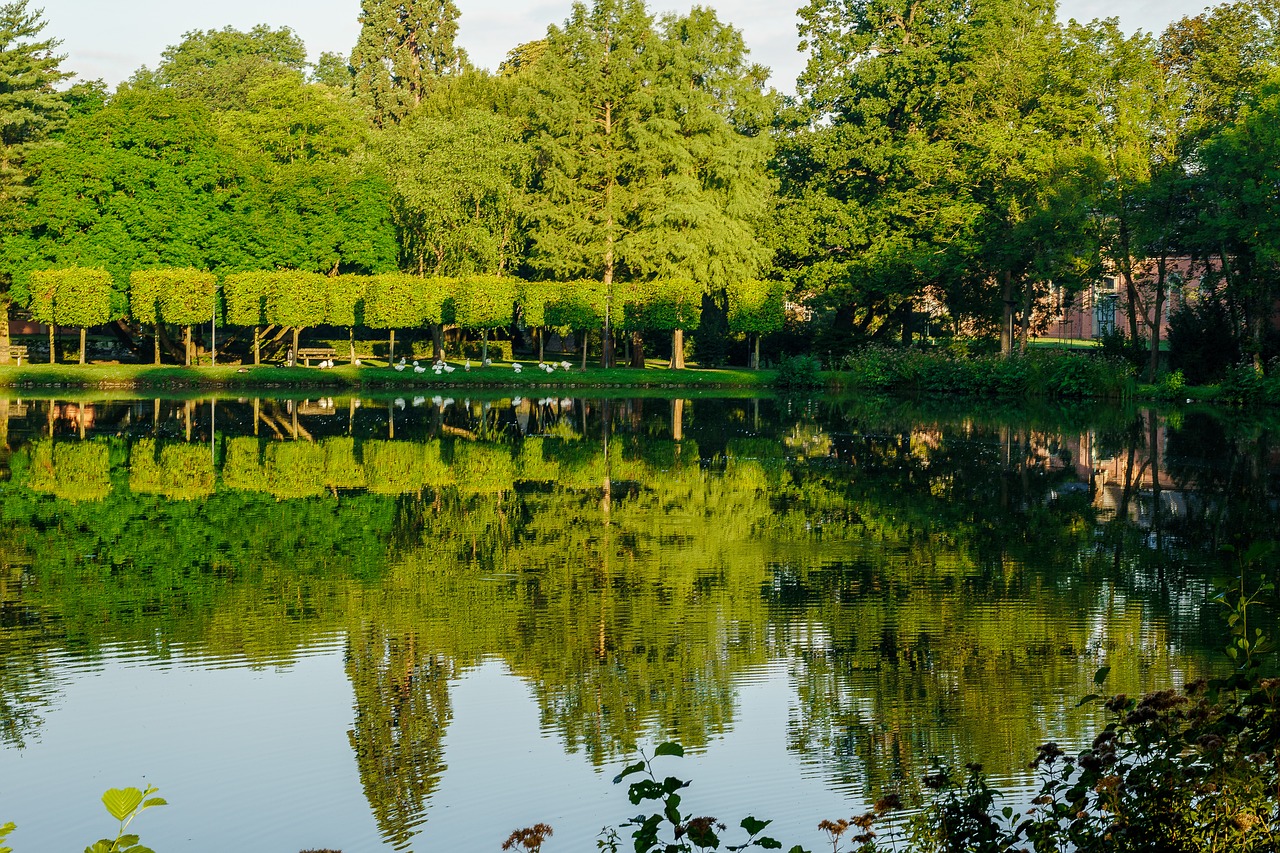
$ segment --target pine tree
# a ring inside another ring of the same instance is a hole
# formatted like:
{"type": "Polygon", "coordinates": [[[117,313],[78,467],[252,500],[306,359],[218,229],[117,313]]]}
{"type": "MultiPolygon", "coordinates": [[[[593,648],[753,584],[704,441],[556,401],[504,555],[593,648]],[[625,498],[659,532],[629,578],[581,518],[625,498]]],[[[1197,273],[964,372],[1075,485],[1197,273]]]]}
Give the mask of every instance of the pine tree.
{"type": "Polygon", "coordinates": [[[376,124],[383,126],[396,123],[420,104],[431,88],[433,80],[458,73],[468,67],[467,54],[455,44],[460,12],[452,0],[362,0],[360,17],[361,31],[350,58],[355,94],[369,109],[376,124]]]}
{"type": "Polygon", "coordinates": [[[26,196],[27,162],[29,154],[65,122],[68,105],[54,86],[72,75],[58,69],[63,57],[52,52],[61,43],[54,39],[36,40],[46,24],[40,18],[42,10],[28,11],[28,0],[0,5],[0,216],[10,216],[13,203],[26,196]]]}
{"type": "MultiPolygon", "coordinates": [[[[42,10],[28,10],[28,0],[18,0],[0,7],[0,223],[6,232],[18,206],[28,194],[28,158],[66,120],[67,104],[54,87],[71,75],[58,69],[63,57],[53,52],[60,42],[54,39],[38,39],[46,23],[41,20],[42,10]]],[[[0,364],[9,362],[8,307],[9,271],[0,271],[0,364]]]]}

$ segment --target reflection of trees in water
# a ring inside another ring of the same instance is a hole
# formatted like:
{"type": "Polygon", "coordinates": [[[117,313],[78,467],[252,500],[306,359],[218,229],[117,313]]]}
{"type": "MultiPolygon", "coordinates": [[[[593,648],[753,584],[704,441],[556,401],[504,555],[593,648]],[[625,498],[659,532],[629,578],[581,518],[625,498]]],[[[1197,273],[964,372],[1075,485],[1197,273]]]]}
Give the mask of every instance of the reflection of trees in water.
{"type": "Polygon", "coordinates": [[[366,623],[349,633],[345,657],[347,674],[355,693],[354,723],[347,735],[356,758],[363,789],[382,835],[400,849],[407,849],[418,825],[424,822],[427,803],[444,770],[443,736],[451,716],[447,684],[454,670],[448,657],[425,649],[415,632],[388,635],[380,624],[366,623]]]}
{"type": "MultiPolygon", "coordinates": [[[[1113,414],[1091,450],[1073,438],[1089,419],[1011,421],[960,413],[923,421],[907,412],[822,404],[786,421],[757,415],[758,401],[696,401],[678,414],[668,402],[423,406],[410,399],[396,433],[435,432],[439,440],[389,441],[365,409],[338,405],[344,416],[324,421],[282,405],[281,439],[219,436],[216,450],[167,438],[149,404],[134,412],[137,441],[91,439],[84,457],[61,464],[54,448],[78,446],[62,437],[17,447],[3,507],[10,537],[27,550],[33,581],[12,594],[19,603],[55,615],[83,650],[126,639],[162,654],[176,642],[213,654],[282,661],[336,625],[362,625],[348,638],[348,672],[358,699],[351,739],[369,798],[385,836],[406,844],[442,771],[439,736],[449,719],[447,677],[485,655],[497,655],[531,685],[543,724],[598,765],[650,735],[703,745],[734,724],[735,677],[787,650],[798,697],[789,733],[793,747],[844,786],[873,788],[918,775],[922,755],[987,756],[993,772],[1011,772],[1039,739],[1073,735],[1088,718],[1068,711],[1103,655],[1114,668],[1109,687],[1137,692],[1173,669],[1195,669],[1216,642],[1184,608],[1204,601],[1204,541],[1237,541],[1275,528],[1268,433],[1230,424],[1219,439],[1188,417],[1193,440],[1152,438],[1158,418],[1113,414]],[[1100,508],[1089,453],[1117,455],[1117,503],[1160,505],[1169,488],[1147,476],[1165,463],[1176,488],[1223,490],[1225,497],[1195,497],[1185,518],[1100,508]],[[95,504],[58,497],[83,469],[101,484],[105,447],[108,490],[95,504]],[[1222,473],[1197,460],[1217,444],[1222,473]],[[294,418],[313,440],[291,438],[294,418]],[[603,448],[602,420],[617,428],[603,448]],[[534,435],[513,434],[520,415],[534,435]]],[[[11,693],[44,674],[30,655],[0,688],[11,693]]],[[[252,406],[219,402],[219,424],[253,423],[252,406]]],[[[24,705],[0,708],[15,731],[29,731],[24,705]]],[[[161,409],[182,437],[187,406],[161,409]]]]}
{"type": "Polygon", "coordinates": [[[45,614],[22,599],[21,590],[24,580],[24,561],[20,550],[5,542],[0,542],[0,745],[23,748],[42,722],[41,714],[49,705],[56,673],[47,660],[49,639],[46,635],[45,614]]]}

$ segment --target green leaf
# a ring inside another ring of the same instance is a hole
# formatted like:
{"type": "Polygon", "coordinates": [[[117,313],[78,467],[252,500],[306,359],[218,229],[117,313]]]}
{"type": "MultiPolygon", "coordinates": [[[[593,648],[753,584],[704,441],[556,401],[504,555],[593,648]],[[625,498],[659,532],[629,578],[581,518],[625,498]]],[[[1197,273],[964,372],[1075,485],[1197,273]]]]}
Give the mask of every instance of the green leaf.
{"type": "Polygon", "coordinates": [[[642,772],[646,766],[644,762],[640,761],[627,766],[624,770],[617,775],[613,780],[614,784],[620,783],[624,778],[637,772],[642,772]]]}
{"type": "Polygon", "coordinates": [[[762,821],[751,816],[747,816],[741,821],[740,826],[750,835],[756,835],[770,824],[773,821],[762,821]]]}
{"type": "Polygon", "coordinates": [[[152,797],[143,802],[139,810],[140,811],[153,807],[163,806],[168,804],[166,800],[160,797],[152,797]]]}
{"type": "Polygon", "coordinates": [[[787,853],[810,853],[806,850],[800,845],[794,845],[787,853]]]}
{"type": "Polygon", "coordinates": [[[1095,684],[1100,685],[1105,681],[1111,671],[1111,667],[1108,665],[1104,665],[1096,671],[1093,680],[1095,684]]]}
{"type": "Polygon", "coordinates": [[[681,798],[678,794],[672,794],[667,798],[664,810],[665,817],[673,824],[679,824],[681,821],[681,815],[679,809],[681,798]]]}
{"type": "Polygon", "coordinates": [[[673,776],[670,776],[663,780],[663,788],[665,792],[672,793],[683,788],[688,787],[690,783],[673,776]]]}
{"type": "Polygon", "coordinates": [[[654,757],[669,755],[680,757],[684,757],[684,749],[679,743],[671,742],[664,742],[655,749],[654,757]]]}
{"type": "Polygon", "coordinates": [[[1086,704],[1094,701],[1100,698],[1099,694],[1091,694],[1086,695],[1080,699],[1075,707],[1080,707],[1086,704]]]}
{"type": "Polygon", "coordinates": [[[112,853],[113,842],[108,839],[100,839],[92,845],[85,848],[85,853],[112,853]]]}
{"type": "Polygon", "coordinates": [[[764,849],[781,849],[782,843],[770,837],[765,836],[756,840],[755,844],[764,849]]]}
{"type": "Polygon", "coordinates": [[[143,794],[138,788],[129,787],[122,789],[109,789],[102,795],[102,801],[107,810],[115,820],[124,821],[142,804],[143,794]]]}

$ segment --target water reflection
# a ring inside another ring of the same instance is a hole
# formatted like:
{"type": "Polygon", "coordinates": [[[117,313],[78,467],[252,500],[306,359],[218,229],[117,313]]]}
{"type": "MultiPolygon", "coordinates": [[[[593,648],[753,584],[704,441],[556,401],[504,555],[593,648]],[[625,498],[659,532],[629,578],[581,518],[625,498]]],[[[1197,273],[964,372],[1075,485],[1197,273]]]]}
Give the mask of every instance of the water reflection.
{"type": "Polygon", "coordinates": [[[392,396],[308,399],[6,400],[0,411],[3,438],[0,549],[0,737],[10,751],[30,742],[67,676],[54,659],[96,660],[116,648],[158,663],[181,651],[210,662],[285,665],[336,635],[345,637],[345,674],[355,702],[347,735],[362,789],[382,837],[397,849],[410,846],[448,769],[444,739],[453,718],[450,684],[493,658],[529,684],[543,730],[598,767],[647,738],[676,738],[698,749],[734,729],[740,681],[782,659],[793,693],[786,740],[794,760],[817,770],[855,800],[916,780],[932,754],[983,762],[997,774],[1014,775],[1039,741],[1082,739],[1097,719],[1073,707],[1101,663],[1112,667],[1111,690],[1133,692],[1176,683],[1215,664],[1220,629],[1208,601],[1221,546],[1275,535],[1279,460],[1270,424],[1145,411],[1066,409],[986,414],[867,401],[682,400],[392,396]]]}

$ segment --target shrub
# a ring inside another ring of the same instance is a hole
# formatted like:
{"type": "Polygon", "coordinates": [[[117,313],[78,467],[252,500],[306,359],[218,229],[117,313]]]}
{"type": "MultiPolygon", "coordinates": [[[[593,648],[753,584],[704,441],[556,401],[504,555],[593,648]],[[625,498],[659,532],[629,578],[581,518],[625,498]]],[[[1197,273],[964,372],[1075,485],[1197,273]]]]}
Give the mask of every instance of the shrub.
{"type": "Polygon", "coordinates": [[[785,389],[800,389],[822,387],[824,383],[821,376],[821,366],[819,361],[811,355],[798,355],[783,359],[779,364],[774,381],[774,386],[785,389]]]}

